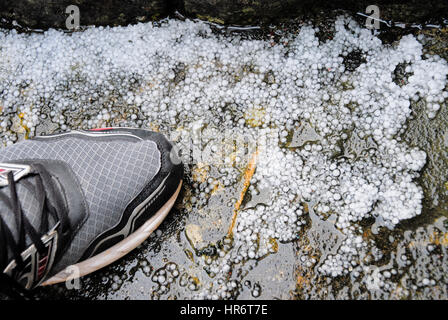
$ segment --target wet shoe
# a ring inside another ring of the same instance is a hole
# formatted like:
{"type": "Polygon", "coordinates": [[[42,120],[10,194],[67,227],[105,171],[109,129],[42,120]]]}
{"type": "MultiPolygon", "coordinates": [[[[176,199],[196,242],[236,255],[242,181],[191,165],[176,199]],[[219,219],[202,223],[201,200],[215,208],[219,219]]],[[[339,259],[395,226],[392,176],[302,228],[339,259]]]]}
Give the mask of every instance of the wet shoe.
{"type": "Polygon", "coordinates": [[[0,150],[0,266],[3,272],[2,278],[13,279],[26,289],[33,288],[41,284],[52,284],[64,281],[73,276],[73,269],[79,277],[93,272],[119,259],[143,242],[159,225],[169,212],[179,193],[182,183],[183,167],[170,142],[161,134],[141,129],[119,128],[109,128],[89,131],[74,131],[39,137],[14,144],[0,150]]]}

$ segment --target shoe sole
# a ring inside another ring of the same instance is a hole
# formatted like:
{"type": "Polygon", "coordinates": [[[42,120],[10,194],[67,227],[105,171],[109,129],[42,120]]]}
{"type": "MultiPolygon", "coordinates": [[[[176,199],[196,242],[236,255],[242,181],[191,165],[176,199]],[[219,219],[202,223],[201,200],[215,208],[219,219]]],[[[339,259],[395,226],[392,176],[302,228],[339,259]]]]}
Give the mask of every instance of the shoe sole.
{"type": "Polygon", "coordinates": [[[181,180],[176,190],[169,200],[156,213],[139,228],[123,240],[104,251],[88,259],[67,267],[41,284],[41,286],[51,285],[72,280],[89,274],[94,272],[116,261],[126,255],[145,241],[158,227],[168,214],[173,206],[181,190],[182,180],[181,180]]]}

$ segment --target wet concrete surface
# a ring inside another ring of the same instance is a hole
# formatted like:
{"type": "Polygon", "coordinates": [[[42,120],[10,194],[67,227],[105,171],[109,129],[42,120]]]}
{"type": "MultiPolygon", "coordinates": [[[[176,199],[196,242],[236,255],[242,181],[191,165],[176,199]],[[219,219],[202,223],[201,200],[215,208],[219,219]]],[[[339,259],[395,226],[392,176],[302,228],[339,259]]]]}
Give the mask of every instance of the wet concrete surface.
{"type": "MultiPolygon", "coordinates": [[[[419,217],[402,222],[393,231],[381,226],[381,222],[372,219],[362,222],[363,238],[376,244],[365,258],[370,261],[368,268],[358,278],[352,275],[333,278],[320,275],[316,270],[324,259],[338,250],[345,236],[334,225],[334,217],[330,216],[324,221],[314,213],[312,203],[307,204],[306,224],[295,241],[286,243],[275,243],[273,252],[258,261],[250,261],[238,270],[238,274],[228,276],[237,280],[234,299],[444,299],[448,299],[448,169],[448,109],[445,101],[435,120],[429,120],[418,104],[413,106],[415,114],[402,138],[406,141],[426,151],[429,158],[422,174],[420,183],[425,193],[424,212],[419,217]],[[396,285],[392,291],[380,286],[382,276],[391,279],[396,285]]],[[[187,165],[183,191],[170,215],[147,241],[130,254],[113,264],[80,280],[80,288],[69,290],[64,284],[38,289],[37,296],[42,299],[189,299],[211,282],[212,277],[206,268],[206,259],[213,259],[217,247],[222,246],[232,217],[233,204],[239,196],[243,183],[242,174],[244,166],[235,169],[239,175],[237,181],[228,187],[219,186],[206,203],[198,203],[193,200],[195,186],[217,174],[218,168],[212,162],[187,165]],[[156,280],[160,275],[172,279],[163,288],[156,280]]],[[[428,29],[407,29],[407,33],[426,34],[429,40],[425,47],[427,51],[447,58],[447,28],[438,30],[428,29]]],[[[274,42],[282,32],[294,32],[295,21],[266,30],[257,30],[246,37],[269,37],[274,42]]],[[[319,138],[308,128],[301,128],[292,138],[291,144],[285,147],[300,147],[304,142],[319,138]]],[[[346,149],[360,153],[371,146],[368,141],[354,137],[346,149]]],[[[380,36],[387,42],[392,43],[400,38],[403,30],[382,29],[380,36]]],[[[313,20],[324,32],[322,38],[331,37],[331,19],[313,20]]],[[[245,200],[245,207],[264,202],[269,195],[267,191],[260,196],[245,200]]],[[[52,132],[51,123],[46,123],[37,128],[38,132],[52,132]]],[[[351,63],[357,63],[355,57],[351,63]]],[[[75,114],[73,120],[80,116],[75,114]]]]}

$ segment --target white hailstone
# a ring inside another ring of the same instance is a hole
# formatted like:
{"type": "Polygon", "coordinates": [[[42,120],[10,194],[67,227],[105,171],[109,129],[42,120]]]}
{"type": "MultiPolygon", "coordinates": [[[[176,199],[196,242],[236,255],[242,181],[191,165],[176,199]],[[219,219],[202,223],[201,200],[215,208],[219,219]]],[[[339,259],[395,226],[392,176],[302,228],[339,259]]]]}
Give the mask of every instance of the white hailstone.
{"type": "Polygon", "coordinates": [[[341,195],[339,193],[335,193],[334,195],[333,193],[333,199],[337,201],[341,199],[341,195]]]}

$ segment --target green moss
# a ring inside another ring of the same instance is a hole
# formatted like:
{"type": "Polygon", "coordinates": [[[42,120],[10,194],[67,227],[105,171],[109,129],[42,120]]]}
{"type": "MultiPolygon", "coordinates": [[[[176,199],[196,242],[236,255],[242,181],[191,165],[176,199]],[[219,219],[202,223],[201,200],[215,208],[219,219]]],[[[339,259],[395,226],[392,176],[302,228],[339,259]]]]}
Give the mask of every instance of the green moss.
{"type": "Polygon", "coordinates": [[[245,7],[247,8],[243,8],[242,11],[245,14],[255,14],[255,9],[251,7],[245,7]]]}
{"type": "Polygon", "coordinates": [[[151,21],[156,21],[160,20],[161,16],[158,12],[157,14],[152,15],[151,17],[151,21]]]}
{"type": "Polygon", "coordinates": [[[197,17],[202,20],[212,22],[212,23],[225,24],[225,21],[221,19],[216,17],[212,17],[207,15],[196,14],[197,17]]]}

